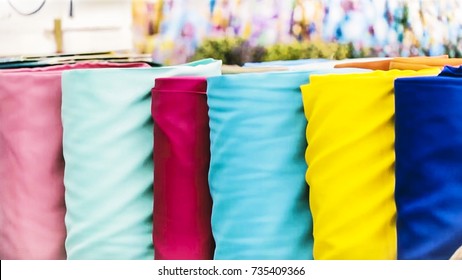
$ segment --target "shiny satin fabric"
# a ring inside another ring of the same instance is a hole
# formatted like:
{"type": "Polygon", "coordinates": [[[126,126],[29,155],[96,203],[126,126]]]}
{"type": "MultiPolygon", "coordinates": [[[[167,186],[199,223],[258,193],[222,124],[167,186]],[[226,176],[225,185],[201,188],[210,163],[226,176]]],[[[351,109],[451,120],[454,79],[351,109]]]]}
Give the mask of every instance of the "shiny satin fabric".
{"type": "Polygon", "coordinates": [[[64,177],[67,212],[65,218],[67,237],[65,245],[69,259],[114,259],[131,260],[154,259],[152,235],[153,195],[153,125],[151,113],[151,92],[156,78],[174,76],[211,76],[221,74],[221,61],[208,59],[188,65],[142,69],[103,69],[66,71],[63,75],[63,101],[62,108],[64,157],[66,165],[64,177]]]}
{"type": "Polygon", "coordinates": [[[457,66],[462,65],[462,58],[456,58],[434,57],[420,57],[412,58],[394,58],[390,63],[390,69],[412,70],[416,70],[427,69],[438,67],[438,68],[443,69],[443,67],[447,65],[452,66],[457,66]]]}
{"type": "Polygon", "coordinates": [[[462,171],[462,110],[462,68],[457,69],[447,67],[439,77],[411,78],[404,78],[395,80],[396,118],[396,189],[395,196],[397,207],[398,259],[448,260],[462,243],[462,171]]]}
{"type": "Polygon", "coordinates": [[[105,67],[123,67],[127,65],[101,63],[80,63],[78,64],[28,69],[0,70],[0,234],[0,259],[48,259],[57,260],[66,258],[64,244],[66,233],[64,222],[65,209],[63,179],[64,165],[62,146],[61,100],[61,74],[63,70],[71,69],[105,67]]]}
{"type": "Polygon", "coordinates": [[[210,134],[206,93],[207,85],[206,77],[176,77],[156,79],[155,86],[152,91],[152,113],[154,124],[154,194],[153,239],[156,260],[212,260],[215,245],[211,229],[211,218],[212,202],[208,182],[208,176],[210,157],[210,134]]]}
{"type": "Polygon", "coordinates": [[[308,121],[306,136],[309,144],[306,151],[307,170],[306,179],[310,187],[310,205],[313,217],[314,259],[323,260],[339,260],[396,259],[396,210],[394,198],[394,127],[393,122],[394,110],[393,83],[395,78],[406,76],[436,75],[440,69],[422,71],[375,71],[370,73],[314,75],[310,77],[310,84],[302,86],[302,90],[305,113],[308,121]]]}
{"type": "Polygon", "coordinates": [[[383,59],[381,58],[376,59],[378,60],[358,61],[354,61],[354,60],[346,62],[342,62],[334,66],[336,68],[358,68],[374,70],[389,70],[390,64],[392,58],[383,59]]]}

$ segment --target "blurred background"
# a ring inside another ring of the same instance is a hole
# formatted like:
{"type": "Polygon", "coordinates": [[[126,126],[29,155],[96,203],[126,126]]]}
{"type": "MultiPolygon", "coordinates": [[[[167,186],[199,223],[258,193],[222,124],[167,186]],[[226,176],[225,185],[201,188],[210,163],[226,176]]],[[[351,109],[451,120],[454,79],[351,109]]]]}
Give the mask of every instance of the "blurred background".
{"type": "Polygon", "coordinates": [[[241,64],[248,62],[310,58],[328,58],[337,59],[357,57],[438,55],[447,54],[451,57],[462,57],[462,1],[458,0],[261,0],[0,0],[0,56],[42,55],[58,53],[77,53],[111,51],[145,55],[151,57],[153,61],[165,65],[179,64],[192,60],[207,57],[222,59],[227,64],[241,64]]]}

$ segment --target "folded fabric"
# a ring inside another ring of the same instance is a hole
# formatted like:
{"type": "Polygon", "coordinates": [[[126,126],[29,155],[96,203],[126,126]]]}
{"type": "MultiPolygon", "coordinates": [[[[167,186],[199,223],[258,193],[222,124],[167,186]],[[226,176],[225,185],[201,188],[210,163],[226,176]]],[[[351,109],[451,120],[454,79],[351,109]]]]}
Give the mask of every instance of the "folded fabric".
{"type": "Polygon", "coordinates": [[[426,69],[438,67],[441,69],[446,65],[453,66],[457,66],[462,65],[462,58],[456,58],[434,57],[413,57],[411,58],[394,58],[390,63],[390,69],[414,70],[426,69]]]}
{"type": "Polygon", "coordinates": [[[67,210],[65,220],[67,231],[66,248],[69,259],[154,259],[152,236],[153,194],[153,124],[151,114],[151,92],[156,78],[174,76],[212,76],[221,74],[221,61],[208,59],[188,65],[140,69],[103,69],[66,71],[63,75],[63,101],[62,108],[64,157],[66,165],[64,177],[67,210]]]}
{"type": "Polygon", "coordinates": [[[210,157],[210,134],[206,93],[207,86],[206,77],[173,77],[171,78],[157,78],[152,93],[152,114],[154,122],[154,197],[153,238],[155,254],[155,258],[159,260],[173,260],[177,259],[196,260],[213,260],[214,244],[211,228],[211,218],[212,202],[208,182],[208,176],[210,157]]]}
{"type": "Polygon", "coordinates": [[[87,69],[110,68],[132,68],[149,67],[149,64],[142,62],[119,63],[107,62],[102,61],[100,62],[82,62],[71,64],[61,64],[44,67],[23,68],[5,69],[1,69],[0,73],[22,73],[29,72],[27,73],[43,72],[60,71],[76,69],[87,69]]]}
{"type": "Polygon", "coordinates": [[[0,71],[0,230],[0,259],[65,259],[66,255],[64,247],[66,232],[64,221],[65,210],[63,177],[64,165],[62,145],[61,102],[61,70],[85,68],[110,67],[121,67],[125,65],[104,63],[79,63],[79,64],[27,69],[4,70],[0,71]]]}
{"type": "Polygon", "coordinates": [[[306,124],[303,114],[299,85],[308,81],[308,72],[270,72],[260,73],[229,75],[208,78],[208,97],[211,137],[211,159],[209,175],[210,190],[213,198],[212,229],[216,244],[214,259],[312,259],[311,217],[308,204],[308,189],[303,177],[307,167],[302,156],[307,144],[304,135],[306,124]]]}
{"type": "Polygon", "coordinates": [[[11,62],[1,62],[0,65],[0,69],[12,69],[28,67],[32,68],[33,67],[45,67],[50,66],[50,64],[45,62],[39,61],[13,61],[11,62]]]}
{"type": "Polygon", "coordinates": [[[448,260],[462,243],[462,171],[462,110],[462,67],[458,68],[446,67],[438,77],[403,78],[395,80],[396,117],[396,187],[395,196],[397,208],[398,259],[407,259],[448,260]]]}
{"type": "Polygon", "coordinates": [[[288,66],[293,66],[309,64],[316,63],[331,61],[332,60],[326,59],[300,59],[298,60],[279,60],[275,61],[255,62],[249,62],[245,63],[243,67],[268,67],[277,66],[281,67],[288,66]]]}
{"type": "Polygon", "coordinates": [[[274,66],[264,67],[243,67],[235,65],[223,65],[222,68],[222,74],[232,74],[253,73],[268,72],[281,71],[285,71],[290,70],[286,67],[278,67],[274,66]]]}
{"type": "Polygon", "coordinates": [[[392,58],[388,58],[382,59],[383,58],[379,58],[375,60],[359,61],[354,61],[342,62],[338,64],[335,65],[335,68],[358,68],[374,70],[389,70],[390,64],[392,58]]]}
{"type": "MultiPolygon", "coordinates": [[[[391,69],[413,70],[417,70],[425,68],[435,68],[433,67],[422,67],[421,65],[425,63],[430,59],[432,59],[432,61],[440,61],[448,58],[448,55],[442,55],[440,56],[425,57],[393,58],[382,58],[360,59],[352,59],[335,65],[335,68],[361,68],[373,70],[383,70],[385,71],[391,69]],[[416,66],[416,64],[421,66],[416,66]]],[[[429,62],[434,64],[435,62],[429,62]]],[[[437,66],[439,62],[437,62],[437,66]]]]}
{"type": "Polygon", "coordinates": [[[325,71],[333,69],[336,64],[338,64],[338,61],[334,60],[327,60],[321,62],[304,64],[298,65],[288,66],[289,70],[294,71],[311,71],[309,72],[316,71],[325,71]]]}
{"type": "Polygon", "coordinates": [[[436,75],[440,70],[434,69],[416,72],[394,70],[357,74],[344,74],[314,75],[310,77],[310,84],[302,86],[304,108],[308,122],[306,134],[309,145],[306,151],[306,159],[308,166],[306,177],[310,190],[310,205],[313,217],[314,259],[396,259],[396,230],[395,221],[396,211],[394,199],[394,134],[393,117],[394,113],[393,82],[395,78],[405,76],[436,75]]]}

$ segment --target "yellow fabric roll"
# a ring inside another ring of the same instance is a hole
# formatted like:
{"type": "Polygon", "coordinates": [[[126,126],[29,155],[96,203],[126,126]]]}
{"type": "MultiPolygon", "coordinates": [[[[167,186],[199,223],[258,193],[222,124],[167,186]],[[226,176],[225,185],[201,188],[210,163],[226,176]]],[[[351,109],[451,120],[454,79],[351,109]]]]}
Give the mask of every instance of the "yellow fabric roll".
{"type": "Polygon", "coordinates": [[[394,199],[394,186],[395,182],[394,169],[394,97],[393,90],[394,80],[399,77],[429,75],[436,75],[441,71],[437,68],[418,71],[406,70],[375,71],[371,73],[311,75],[310,84],[301,86],[305,113],[308,121],[307,132],[308,147],[306,151],[307,170],[306,179],[310,187],[310,206],[313,214],[314,258],[321,260],[339,260],[396,259],[397,251],[396,220],[396,209],[394,199]]]}

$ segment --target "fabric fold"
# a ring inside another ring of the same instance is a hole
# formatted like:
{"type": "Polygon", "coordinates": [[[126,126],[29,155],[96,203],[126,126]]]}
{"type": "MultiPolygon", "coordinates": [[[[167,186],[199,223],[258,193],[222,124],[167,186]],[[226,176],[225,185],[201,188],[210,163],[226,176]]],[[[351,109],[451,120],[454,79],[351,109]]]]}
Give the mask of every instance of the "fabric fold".
{"type": "Polygon", "coordinates": [[[211,218],[212,202],[208,182],[208,176],[210,157],[210,134],[206,93],[207,82],[205,77],[175,77],[171,78],[157,78],[152,93],[152,113],[154,124],[154,194],[153,239],[156,260],[212,260],[215,245],[211,229],[211,218]]]}

